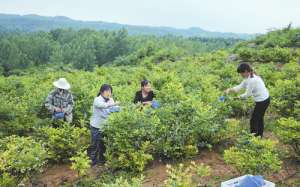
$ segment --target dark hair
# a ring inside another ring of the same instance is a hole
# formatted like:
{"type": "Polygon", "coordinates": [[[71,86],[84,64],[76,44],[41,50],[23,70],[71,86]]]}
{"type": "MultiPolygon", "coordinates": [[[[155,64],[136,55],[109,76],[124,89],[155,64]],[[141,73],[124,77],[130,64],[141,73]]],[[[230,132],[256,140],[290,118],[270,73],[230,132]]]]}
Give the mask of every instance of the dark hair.
{"type": "Polygon", "coordinates": [[[145,80],[141,81],[141,87],[143,87],[147,86],[150,82],[148,80],[144,79],[145,80]]]}
{"type": "Polygon", "coordinates": [[[97,93],[97,97],[101,95],[104,91],[111,90],[109,91],[113,92],[112,86],[108,84],[103,84],[100,89],[98,95],[97,93]]]}
{"type": "Polygon", "coordinates": [[[253,77],[253,73],[254,75],[255,73],[249,64],[245,63],[241,63],[237,68],[237,72],[239,73],[243,73],[247,71],[248,72],[250,72],[251,79],[253,77]]]}

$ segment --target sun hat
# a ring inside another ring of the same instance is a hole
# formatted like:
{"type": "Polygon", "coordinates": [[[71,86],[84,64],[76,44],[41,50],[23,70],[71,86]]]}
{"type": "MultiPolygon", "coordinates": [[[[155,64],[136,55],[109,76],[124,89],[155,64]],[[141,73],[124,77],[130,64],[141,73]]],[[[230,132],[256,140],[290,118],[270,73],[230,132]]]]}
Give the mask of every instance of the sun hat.
{"type": "Polygon", "coordinates": [[[66,79],[65,78],[62,78],[58,79],[59,80],[53,82],[53,85],[56,87],[60,89],[69,90],[71,86],[70,85],[66,79]]]}

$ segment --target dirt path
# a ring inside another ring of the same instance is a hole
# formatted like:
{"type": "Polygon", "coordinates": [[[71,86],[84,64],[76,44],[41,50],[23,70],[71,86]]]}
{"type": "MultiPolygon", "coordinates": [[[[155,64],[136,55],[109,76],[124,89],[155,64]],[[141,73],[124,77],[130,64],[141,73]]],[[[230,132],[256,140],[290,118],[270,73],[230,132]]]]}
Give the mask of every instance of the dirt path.
{"type": "Polygon", "coordinates": [[[64,164],[62,165],[55,165],[45,169],[45,171],[39,176],[37,176],[38,179],[34,182],[33,186],[42,187],[57,187],[64,183],[65,182],[71,182],[75,181],[78,177],[76,172],[70,169],[70,165],[64,164]]]}
{"type": "MultiPolygon", "coordinates": [[[[198,178],[194,178],[192,179],[198,182],[196,183],[208,183],[205,181],[211,181],[209,184],[214,186],[218,184],[221,180],[222,179],[228,178],[228,180],[230,176],[234,176],[238,173],[231,167],[225,164],[223,160],[221,155],[215,152],[211,151],[205,151],[200,154],[194,158],[184,162],[185,163],[190,163],[188,162],[193,161],[197,164],[198,164],[202,163],[211,167],[212,171],[211,177],[202,178],[202,179],[198,178]]],[[[158,187],[162,186],[167,177],[165,164],[160,163],[155,163],[154,165],[145,172],[147,177],[146,178],[145,182],[142,187],[158,187]]]]}
{"type": "MultiPolygon", "coordinates": [[[[211,176],[202,179],[195,177],[192,179],[199,184],[205,184],[209,186],[219,186],[222,181],[230,179],[235,177],[239,175],[237,171],[233,168],[225,164],[223,160],[222,155],[214,151],[204,151],[195,157],[195,158],[184,161],[187,163],[193,160],[197,163],[202,163],[211,167],[212,171],[211,176]]],[[[37,177],[38,179],[34,186],[43,187],[57,187],[66,182],[75,182],[78,178],[77,173],[71,170],[69,165],[56,165],[46,169],[44,173],[37,177]]],[[[288,160],[283,161],[283,166],[281,171],[277,174],[265,177],[269,180],[280,184],[282,184],[278,186],[293,187],[298,187],[300,186],[300,179],[299,175],[294,175],[299,169],[299,164],[296,164],[295,161],[287,159],[288,160]],[[290,183],[295,183],[299,184],[299,185],[294,186],[290,183]]],[[[143,174],[146,176],[145,181],[142,187],[159,187],[163,185],[167,177],[166,170],[166,164],[158,161],[153,161],[143,174]]],[[[103,167],[96,168],[92,168],[89,172],[89,176],[95,176],[100,175],[103,171],[103,167]]]]}

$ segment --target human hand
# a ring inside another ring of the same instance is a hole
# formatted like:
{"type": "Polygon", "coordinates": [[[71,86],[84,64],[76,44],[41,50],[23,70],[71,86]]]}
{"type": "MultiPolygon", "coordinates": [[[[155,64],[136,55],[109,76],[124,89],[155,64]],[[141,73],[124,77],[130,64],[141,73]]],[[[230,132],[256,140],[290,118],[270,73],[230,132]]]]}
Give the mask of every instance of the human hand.
{"type": "Polygon", "coordinates": [[[110,103],[110,106],[116,106],[120,105],[120,102],[116,101],[117,102],[110,103]]]}
{"type": "Polygon", "coordinates": [[[143,102],[144,105],[151,105],[153,103],[150,101],[146,101],[148,102],[143,102]]]}
{"type": "Polygon", "coordinates": [[[232,92],[232,89],[230,88],[227,89],[223,92],[226,94],[230,94],[228,93],[232,92]]]}
{"type": "Polygon", "coordinates": [[[57,107],[56,109],[55,107],[55,112],[63,112],[63,110],[62,109],[57,107]]]}

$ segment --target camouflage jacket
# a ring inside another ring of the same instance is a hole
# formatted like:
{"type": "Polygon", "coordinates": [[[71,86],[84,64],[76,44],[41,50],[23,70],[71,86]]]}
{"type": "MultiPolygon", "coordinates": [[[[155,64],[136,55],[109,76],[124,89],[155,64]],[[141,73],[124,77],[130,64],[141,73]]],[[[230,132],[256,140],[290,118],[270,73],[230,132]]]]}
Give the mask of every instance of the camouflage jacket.
{"type": "Polygon", "coordinates": [[[71,114],[73,109],[74,103],[72,94],[68,91],[65,90],[61,96],[59,92],[58,93],[58,89],[56,89],[51,92],[50,93],[46,99],[45,105],[48,110],[53,113],[55,113],[54,112],[56,108],[60,108],[63,109],[66,114],[71,114]]]}

